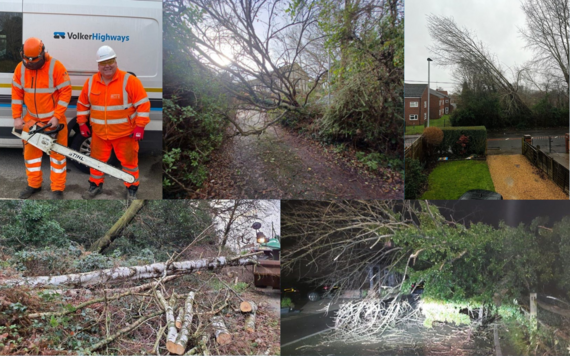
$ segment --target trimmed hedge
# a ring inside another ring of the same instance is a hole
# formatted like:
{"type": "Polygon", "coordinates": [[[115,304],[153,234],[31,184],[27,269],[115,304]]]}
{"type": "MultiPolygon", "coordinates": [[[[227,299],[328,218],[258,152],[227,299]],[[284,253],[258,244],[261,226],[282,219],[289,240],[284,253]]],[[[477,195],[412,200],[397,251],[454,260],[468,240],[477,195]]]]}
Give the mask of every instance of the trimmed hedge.
{"type": "Polygon", "coordinates": [[[444,137],[442,142],[437,148],[440,153],[447,155],[450,151],[455,155],[459,155],[462,148],[458,143],[461,136],[464,135],[469,138],[469,142],[467,146],[465,155],[475,154],[480,155],[485,155],[487,147],[487,132],[485,126],[474,126],[470,127],[445,127],[441,128],[444,134],[444,137]]]}

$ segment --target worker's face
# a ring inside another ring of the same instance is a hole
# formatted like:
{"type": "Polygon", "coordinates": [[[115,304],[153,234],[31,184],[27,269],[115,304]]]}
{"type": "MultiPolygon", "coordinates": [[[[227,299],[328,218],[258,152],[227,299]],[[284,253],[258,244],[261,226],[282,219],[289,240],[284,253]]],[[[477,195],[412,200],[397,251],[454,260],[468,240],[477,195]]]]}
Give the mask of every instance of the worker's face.
{"type": "Polygon", "coordinates": [[[99,71],[104,78],[107,79],[112,79],[117,69],[117,63],[115,58],[109,60],[100,62],[98,63],[98,67],[99,71]]]}

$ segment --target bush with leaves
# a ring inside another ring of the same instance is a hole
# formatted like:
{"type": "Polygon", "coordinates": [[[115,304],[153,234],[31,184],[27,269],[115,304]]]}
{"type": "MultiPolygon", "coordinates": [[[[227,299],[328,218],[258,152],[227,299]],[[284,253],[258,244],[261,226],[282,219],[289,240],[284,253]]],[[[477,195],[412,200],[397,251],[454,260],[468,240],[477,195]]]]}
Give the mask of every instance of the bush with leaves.
{"type": "Polygon", "coordinates": [[[406,159],[405,186],[405,199],[416,199],[421,196],[423,189],[427,182],[428,175],[424,173],[424,167],[419,160],[415,159],[406,159]]]}
{"type": "Polygon", "coordinates": [[[340,58],[335,60],[331,75],[332,83],[332,101],[319,124],[323,138],[351,142],[362,147],[387,154],[398,154],[402,152],[404,127],[403,112],[403,63],[404,26],[403,17],[398,11],[399,3],[393,0],[375,4],[384,14],[370,22],[365,18],[366,10],[354,6],[350,8],[341,8],[333,1],[323,1],[319,24],[328,36],[326,44],[331,51],[341,50],[340,58]],[[347,18],[355,19],[359,16],[364,17],[359,21],[346,21],[347,18]]]}
{"type": "Polygon", "coordinates": [[[0,227],[1,233],[6,240],[7,245],[12,246],[18,249],[25,248],[32,246],[38,247],[49,246],[66,246],[69,242],[64,230],[60,225],[53,217],[54,214],[57,210],[57,206],[49,202],[25,201],[17,210],[17,216],[13,216],[9,224],[0,227]]]}

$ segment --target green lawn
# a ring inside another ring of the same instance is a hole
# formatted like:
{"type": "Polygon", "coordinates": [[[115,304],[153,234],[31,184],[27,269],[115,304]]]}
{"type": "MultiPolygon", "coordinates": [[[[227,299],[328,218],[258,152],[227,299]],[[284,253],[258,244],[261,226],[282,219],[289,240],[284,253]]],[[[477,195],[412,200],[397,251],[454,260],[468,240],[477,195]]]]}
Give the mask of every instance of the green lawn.
{"type": "MultiPolygon", "coordinates": [[[[452,126],[450,120],[450,115],[443,115],[442,118],[434,120],[430,119],[430,126],[435,127],[450,127],[452,126]]],[[[409,135],[414,134],[420,134],[424,131],[424,127],[423,125],[420,125],[416,126],[406,126],[406,129],[405,134],[409,135]]]]}
{"type": "Polygon", "coordinates": [[[429,185],[428,190],[422,195],[421,199],[436,200],[456,200],[468,190],[477,189],[481,189],[495,191],[487,163],[484,161],[458,161],[454,162],[441,162],[431,173],[428,178],[429,185]]]}

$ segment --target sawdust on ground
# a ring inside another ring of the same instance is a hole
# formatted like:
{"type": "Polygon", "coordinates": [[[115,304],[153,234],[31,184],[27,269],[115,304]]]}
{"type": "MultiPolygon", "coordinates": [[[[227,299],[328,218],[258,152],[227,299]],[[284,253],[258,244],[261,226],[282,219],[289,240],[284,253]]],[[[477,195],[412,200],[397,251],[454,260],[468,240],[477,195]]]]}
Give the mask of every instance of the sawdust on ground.
{"type": "Polygon", "coordinates": [[[532,165],[524,155],[493,155],[487,157],[487,161],[496,192],[500,193],[505,200],[569,200],[568,195],[551,180],[540,170],[532,165]]]}

